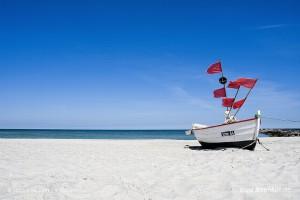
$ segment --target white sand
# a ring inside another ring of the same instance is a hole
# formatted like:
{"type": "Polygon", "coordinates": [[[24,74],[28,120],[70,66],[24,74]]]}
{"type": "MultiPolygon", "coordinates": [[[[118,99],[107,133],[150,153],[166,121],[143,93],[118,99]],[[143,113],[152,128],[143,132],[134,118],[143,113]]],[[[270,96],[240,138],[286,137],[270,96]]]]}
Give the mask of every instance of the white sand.
{"type": "Polygon", "coordinates": [[[254,152],[246,150],[231,149],[215,151],[192,150],[184,148],[185,145],[198,145],[197,141],[155,140],[58,140],[38,139],[34,140],[8,139],[0,139],[0,199],[122,199],[150,199],[154,200],[171,199],[300,199],[300,138],[265,138],[261,140],[272,150],[266,152],[259,144],[254,152]]]}

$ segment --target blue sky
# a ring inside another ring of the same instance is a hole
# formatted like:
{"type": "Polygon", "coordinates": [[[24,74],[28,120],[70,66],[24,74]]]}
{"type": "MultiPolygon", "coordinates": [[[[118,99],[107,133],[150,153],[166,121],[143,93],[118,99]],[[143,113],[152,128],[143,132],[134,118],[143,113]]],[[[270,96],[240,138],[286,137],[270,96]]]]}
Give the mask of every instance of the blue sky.
{"type": "MultiPolygon", "coordinates": [[[[251,77],[260,78],[257,86],[240,112],[239,118],[252,117],[257,109],[261,109],[264,116],[300,120],[300,5],[299,1],[163,1],[23,1],[1,1],[0,0],[0,95],[0,128],[77,128],[100,129],[166,129],[189,128],[195,121],[206,125],[223,122],[223,110],[220,100],[212,98],[212,91],[219,87],[217,75],[205,75],[206,67],[218,59],[222,59],[225,75],[230,79],[241,77],[251,77]]],[[[299,124],[263,120],[263,127],[299,127],[299,124]]]]}

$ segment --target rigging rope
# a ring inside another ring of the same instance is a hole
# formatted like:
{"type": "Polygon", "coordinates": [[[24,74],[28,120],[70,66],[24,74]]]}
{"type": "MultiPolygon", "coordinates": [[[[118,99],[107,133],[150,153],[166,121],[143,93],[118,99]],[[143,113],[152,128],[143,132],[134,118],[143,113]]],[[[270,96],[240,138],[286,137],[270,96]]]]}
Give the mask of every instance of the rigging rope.
{"type": "Polygon", "coordinates": [[[257,138],[257,141],[265,150],[270,151],[270,149],[263,145],[261,141],[257,138]]]}
{"type": "Polygon", "coordinates": [[[296,120],[283,119],[279,118],[267,117],[262,117],[260,118],[274,120],[281,121],[285,121],[289,122],[300,123],[300,121],[296,120]]]}

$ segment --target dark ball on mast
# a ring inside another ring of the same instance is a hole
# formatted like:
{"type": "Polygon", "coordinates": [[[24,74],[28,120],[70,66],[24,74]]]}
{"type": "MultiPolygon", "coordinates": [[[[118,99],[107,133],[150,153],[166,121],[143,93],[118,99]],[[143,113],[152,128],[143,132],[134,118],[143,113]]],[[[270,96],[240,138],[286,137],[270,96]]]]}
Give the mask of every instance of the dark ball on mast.
{"type": "Polygon", "coordinates": [[[227,82],[227,78],[223,76],[219,79],[219,83],[225,85],[227,82]]]}

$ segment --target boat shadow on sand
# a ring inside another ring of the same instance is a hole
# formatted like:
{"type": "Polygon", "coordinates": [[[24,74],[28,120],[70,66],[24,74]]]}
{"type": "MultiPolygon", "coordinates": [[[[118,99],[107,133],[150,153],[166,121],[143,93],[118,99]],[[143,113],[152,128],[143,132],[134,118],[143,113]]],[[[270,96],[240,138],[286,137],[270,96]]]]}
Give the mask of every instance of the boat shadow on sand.
{"type": "Polygon", "coordinates": [[[267,147],[257,138],[257,139],[252,142],[249,144],[245,146],[240,146],[234,145],[235,146],[229,145],[218,146],[214,145],[206,146],[207,145],[195,146],[185,145],[184,148],[187,148],[191,150],[204,151],[223,151],[231,149],[231,150],[234,149],[247,150],[254,151],[255,148],[257,143],[266,150],[269,151],[271,150],[267,147]]]}
{"type": "Polygon", "coordinates": [[[201,146],[195,146],[185,145],[184,148],[187,149],[198,151],[218,151],[233,150],[233,149],[248,150],[249,152],[249,149],[238,148],[230,147],[223,147],[209,148],[201,146]]]}
{"type": "Polygon", "coordinates": [[[229,148],[220,147],[212,148],[206,148],[202,146],[195,146],[185,145],[184,148],[192,150],[201,151],[225,151],[227,149],[229,148]]]}

